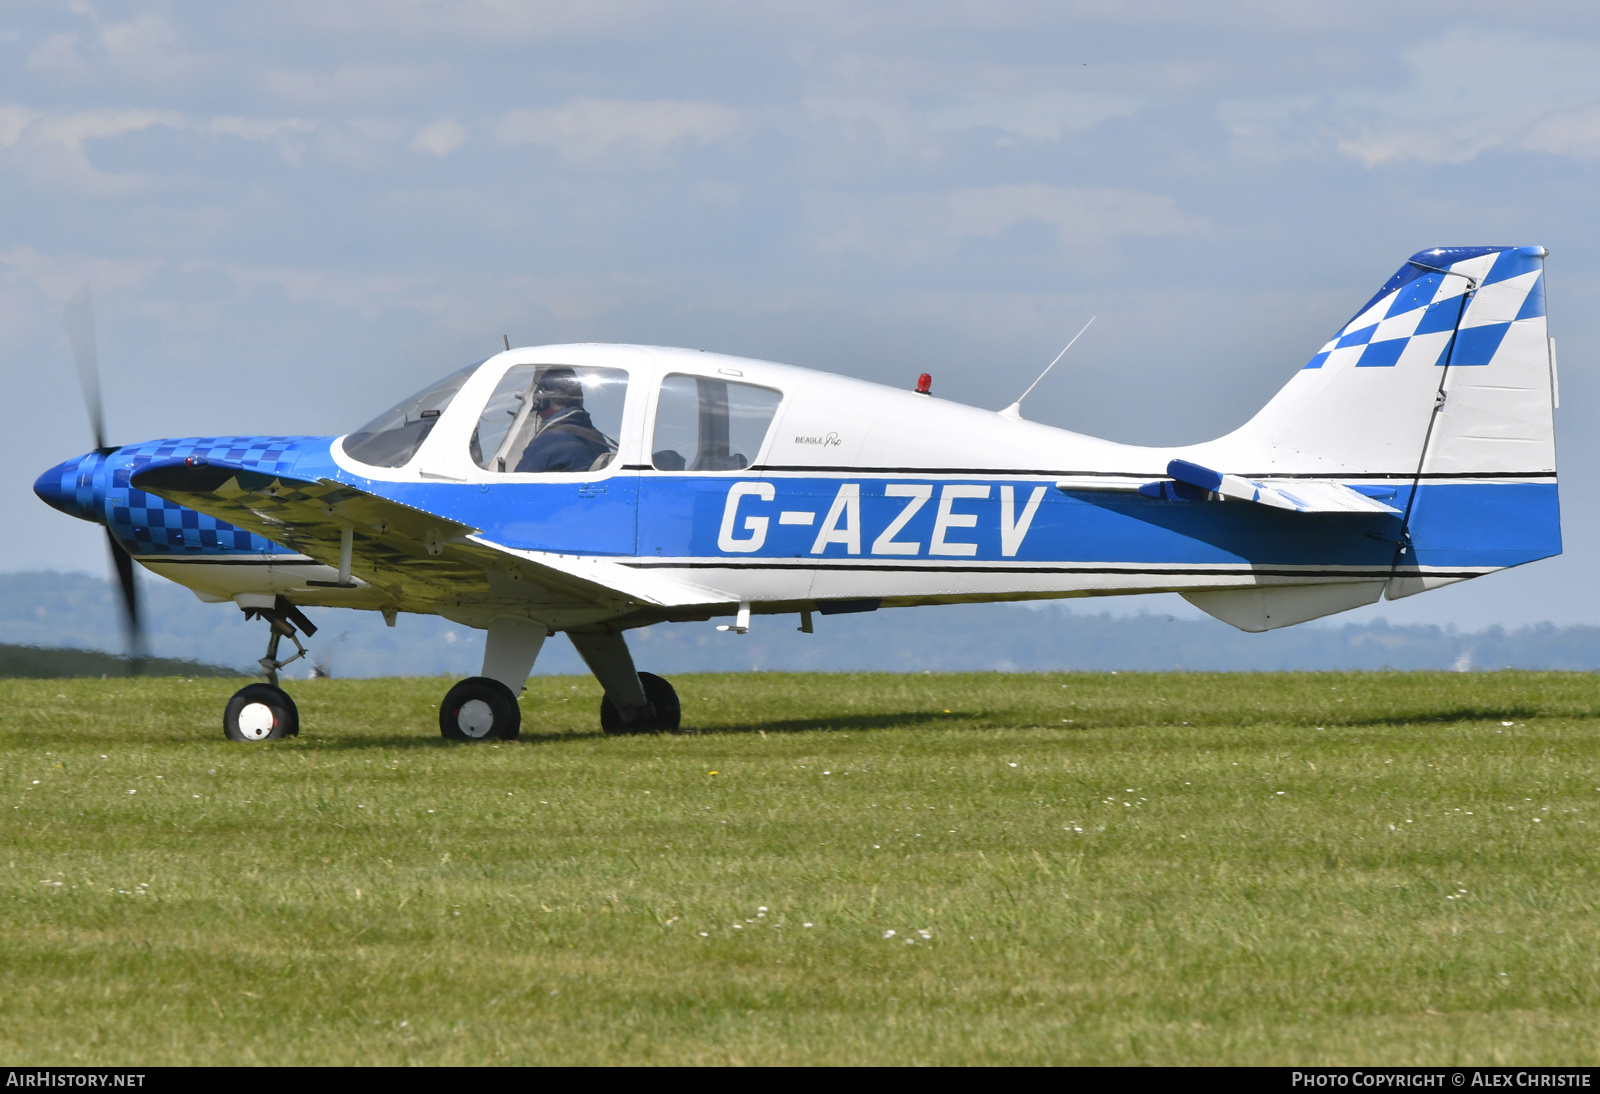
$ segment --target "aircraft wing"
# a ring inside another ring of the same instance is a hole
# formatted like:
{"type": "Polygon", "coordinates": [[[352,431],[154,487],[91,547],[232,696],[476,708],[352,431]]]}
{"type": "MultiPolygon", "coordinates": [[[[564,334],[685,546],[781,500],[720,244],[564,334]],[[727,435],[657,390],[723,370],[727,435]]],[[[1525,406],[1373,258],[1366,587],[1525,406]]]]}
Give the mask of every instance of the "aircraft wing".
{"type": "Polygon", "coordinates": [[[1331,479],[1251,479],[1216,471],[1184,460],[1171,460],[1167,466],[1168,480],[1142,481],[1135,477],[1099,477],[1085,476],[1059,480],[1056,485],[1062,491],[1120,491],[1135,492],[1151,497],[1187,500],[1203,500],[1213,495],[1301,513],[1353,513],[1402,515],[1398,509],[1331,479]]]}
{"type": "Polygon", "coordinates": [[[644,607],[681,608],[702,605],[724,605],[738,599],[714,590],[642,572],[605,559],[508,548],[483,538],[478,529],[329,479],[299,480],[194,458],[149,464],[132,475],[132,486],[263,536],[337,569],[345,527],[353,529],[352,573],[400,601],[491,602],[504,599],[510,606],[544,602],[556,607],[598,605],[620,613],[644,607]]]}

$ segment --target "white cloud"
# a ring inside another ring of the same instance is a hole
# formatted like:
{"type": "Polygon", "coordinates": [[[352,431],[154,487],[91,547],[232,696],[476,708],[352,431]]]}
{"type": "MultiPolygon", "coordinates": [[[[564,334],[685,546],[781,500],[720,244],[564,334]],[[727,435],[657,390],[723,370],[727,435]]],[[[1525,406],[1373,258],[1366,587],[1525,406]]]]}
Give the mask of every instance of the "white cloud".
{"type": "Polygon", "coordinates": [[[163,16],[148,13],[124,22],[103,21],[95,9],[84,3],[72,5],[72,12],[88,20],[87,32],[61,32],[48,36],[30,53],[26,66],[30,70],[44,73],[78,83],[104,73],[145,83],[169,84],[186,80],[209,66],[207,60],[184,49],[177,28],[163,16]]]}
{"type": "Polygon", "coordinates": [[[212,119],[206,126],[211,132],[233,136],[249,141],[257,142],[278,140],[287,135],[305,134],[315,130],[320,123],[312,119],[287,118],[283,119],[256,119],[233,116],[223,116],[212,119]]]}
{"type": "Polygon", "coordinates": [[[956,237],[994,236],[1016,224],[1031,220],[1053,227],[1062,244],[1081,244],[1134,235],[1153,236],[1199,232],[1206,227],[1206,220],[1182,212],[1171,196],[1095,187],[1056,187],[1040,184],[1027,184],[956,190],[950,197],[951,230],[956,237]]]}
{"type": "Polygon", "coordinates": [[[309,105],[329,103],[386,103],[409,96],[440,83],[446,75],[445,66],[437,64],[407,65],[347,64],[329,72],[313,72],[273,68],[266,71],[261,78],[264,89],[281,100],[297,105],[309,105]]]}
{"type": "MultiPolygon", "coordinates": [[[[800,101],[801,114],[807,128],[803,161],[813,175],[849,176],[872,164],[913,164],[934,168],[950,155],[953,135],[988,130],[998,131],[1001,145],[1019,141],[1056,142],[1115,117],[1130,116],[1140,108],[1140,99],[1131,95],[1096,92],[1028,89],[1063,77],[1059,71],[1011,70],[993,66],[943,66],[901,63],[894,74],[896,95],[875,88],[860,94],[812,95],[800,101]],[[930,100],[949,104],[931,107],[923,104],[930,100]],[[950,94],[953,88],[964,89],[959,97],[950,94]]],[[[871,67],[863,57],[840,78],[843,83],[857,80],[856,67],[871,67]]]]}
{"type": "Polygon", "coordinates": [[[812,169],[837,168],[863,156],[877,154],[892,160],[919,160],[930,164],[937,159],[938,149],[921,114],[901,103],[873,96],[814,96],[802,100],[801,107],[805,120],[818,130],[816,136],[825,136],[837,143],[808,150],[806,160],[812,169]]]}
{"type": "Polygon", "coordinates": [[[1591,105],[1570,110],[1558,111],[1541,118],[1519,140],[1520,147],[1527,150],[1568,156],[1584,160],[1600,159],[1600,105],[1591,105]]]}
{"type": "Polygon", "coordinates": [[[0,129],[12,139],[0,142],[8,148],[6,159],[36,185],[58,187],[96,196],[113,196],[141,188],[149,181],[140,175],[105,173],[90,163],[85,146],[87,142],[124,136],[157,127],[181,129],[187,124],[182,115],[169,111],[129,109],[106,109],[57,114],[40,114],[17,107],[0,107],[0,129]]]}
{"type": "Polygon", "coordinates": [[[305,151],[305,137],[318,129],[321,123],[313,119],[290,118],[276,119],[255,119],[240,117],[216,117],[204,127],[213,134],[231,136],[251,142],[270,142],[275,144],[284,160],[292,166],[298,166],[305,151]]]}
{"type": "Polygon", "coordinates": [[[707,102],[661,100],[649,101],[582,99],[554,108],[512,110],[495,127],[494,135],[501,144],[532,144],[550,148],[572,162],[589,162],[621,149],[647,160],[658,160],[670,150],[683,145],[703,145],[731,138],[738,130],[742,118],[738,111],[707,102]]]}
{"type": "Polygon", "coordinates": [[[410,129],[410,125],[405,121],[393,118],[370,117],[348,118],[343,124],[365,141],[381,144],[396,144],[402,142],[410,129]]]}
{"type": "Polygon", "coordinates": [[[272,7],[276,19],[286,17],[322,32],[370,41],[375,35],[474,42],[494,46],[621,30],[636,30],[655,13],[668,7],[660,0],[543,0],[535,4],[522,0],[346,0],[337,4],[320,0],[287,0],[272,7]]]}
{"type": "Polygon", "coordinates": [[[1329,141],[1317,112],[1326,103],[1322,96],[1302,94],[1255,97],[1222,101],[1218,108],[1218,116],[1229,128],[1234,151],[1248,158],[1273,162],[1291,159],[1315,157],[1328,146],[1329,141]]]}
{"type": "Polygon", "coordinates": [[[0,161],[13,168],[37,188],[58,188],[90,196],[113,197],[146,189],[157,180],[145,174],[105,172],[94,164],[89,157],[89,142],[125,137],[159,128],[276,144],[286,162],[297,165],[304,150],[304,138],[322,125],[318,120],[298,118],[261,119],[224,117],[196,121],[174,111],[139,109],[107,109],[46,114],[23,106],[0,104],[0,161]]]}
{"type": "Polygon", "coordinates": [[[980,188],[963,188],[944,193],[878,195],[828,194],[814,196],[810,202],[815,246],[822,251],[857,253],[888,262],[911,263],[949,258],[963,239],[994,237],[1017,225],[1030,222],[1048,227],[1063,247],[1092,246],[1123,237],[1187,234],[1206,230],[1207,220],[1184,212],[1171,197],[1160,194],[1095,187],[1058,187],[1041,184],[1022,184],[980,188]]]}
{"type": "Polygon", "coordinates": [[[30,52],[26,65],[27,70],[50,73],[73,78],[80,78],[88,73],[88,66],[79,52],[80,35],[75,32],[63,32],[48,36],[30,52]]]}
{"type": "Polygon", "coordinates": [[[39,117],[39,112],[30,108],[13,105],[0,105],[0,147],[9,147],[17,141],[26,127],[39,117]]]}
{"type": "Polygon", "coordinates": [[[1404,161],[1449,164],[1464,163],[1493,148],[1520,148],[1584,156],[1593,155],[1587,119],[1600,97],[1594,74],[1600,70],[1600,44],[1578,39],[1534,39],[1511,34],[1458,29],[1400,55],[1411,73],[1403,84],[1391,89],[1353,89],[1322,96],[1239,99],[1221,103],[1218,116],[1233,130],[1237,148],[1268,158],[1311,155],[1330,148],[1369,167],[1404,161]]]}
{"type": "Polygon", "coordinates": [[[465,144],[469,138],[465,127],[453,119],[444,119],[423,127],[416,132],[409,146],[412,151],[431,153],[439,157],[445,157],[465,144]]]}
{"type": "Polygon", "coordinates": [[[1041,94],[1009,98],[977,98],[960,105],[931,112],[928,116],[929,126],[935,130],[954,131],[982,128],[994,128],[1037,141],[1058,141],[1066,134],[1083,130],[1114,117],[1130,115],[1138,109],[1138,100],[1129,96],[1096,93],[1047,92],[1041,94]]]}
{"type": "Polygon", "coordinates": [[[144,289],[167,264],[162,258],[117,259],[91,256],[46,254],[25,245],[0,252],[0,282],[35,286],[46,298],[62,304],[86,282],[98,289],[139,291],[144,289]]]}
{"type": "Polygon", "coordinates": [[[589,299],[588,315],[615,305],[615,292],[605,297],[601,286],[577,286],[569,273],[542,280],[524,273],[500,274],[433,270],[416,273],[368,272],[357,268],[272,265],[190,259],[175,268],[184,275],[220,276],[231,284],[238,299],[271,290],[297,305],[314,304],[352,313],[372,322],[401,311],[429,317],[443,329],[482,338],[484,331],[494,331],[505,316],[526,308],[530,299],[545,308],[570,298],[589,299]],[[591,289],[585,298],[583,287],[591,289]]]}

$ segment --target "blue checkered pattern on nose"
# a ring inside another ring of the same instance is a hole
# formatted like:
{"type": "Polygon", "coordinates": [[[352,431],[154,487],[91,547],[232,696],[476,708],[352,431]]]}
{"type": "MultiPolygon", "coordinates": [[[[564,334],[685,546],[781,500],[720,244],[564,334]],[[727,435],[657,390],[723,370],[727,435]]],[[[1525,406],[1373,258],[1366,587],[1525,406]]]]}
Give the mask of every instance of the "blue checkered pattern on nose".
{"type": "Polygon", "coordinates": [[[1487,365],[1492,359],[1513,322],[1545,315],[1541,250],[1537,248],[1477,248],[1437,249],[1418,253],[1385,284],[1360,312],[1305,365],[1308,369],[1322,368],[1334,351],[1364,346],[1354,360],[1355,367],[1394,367],[1413,339],[1458,329],[1455,339],[1444,339],[1434,364],[1487,365]],[[1494,313],[1514,315],[1513,319],[1478,321],[1473,308],[1491,286],[1497,286],[1494,313]],[[1465,295],[1466,278],[1454,275],[1470,265],[1479,279],[1477,294],[1469,300],[1465,295]],[[1486,273],[1481,272],[1487,255],[1495,255],[1486,273]],[[1506,295],[1513,295],[1515,307],[1506,308],[1506,295]]]}
{"type": "Polygon", "coordinates": [[[133,555],[171,554],[286,553],[288,549],[230,524],[130,486],[131,475],[153,461],[197,457],[227,462],[270,474],[290,474],[304,446],[320,439],[307,437],[202,437],[153,441],[125,447],[112,457],[109,526],[133,555]]]}

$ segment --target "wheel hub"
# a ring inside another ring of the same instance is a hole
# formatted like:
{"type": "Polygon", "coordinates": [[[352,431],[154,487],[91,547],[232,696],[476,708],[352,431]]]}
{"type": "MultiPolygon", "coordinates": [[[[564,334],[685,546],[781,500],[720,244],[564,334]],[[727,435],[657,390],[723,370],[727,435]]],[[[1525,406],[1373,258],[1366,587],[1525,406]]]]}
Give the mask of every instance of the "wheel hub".
{"type": "Polygon", "coordinates": [[[480,700],[472,699],[462,704],[457,713],[457,724],[463,734],[474,739],[486,737],[493,729],[494,719],[493,713],[488,704],[480,700]]]}
{"type": "Polygon", "coordinates": [[[247,704],[240,710],[237,723],[240,732],[246,739],[256,741],[263,740],[270,734],[276,723],[276,717],[271,708],[264,703],[254,702],[247,704]]]}

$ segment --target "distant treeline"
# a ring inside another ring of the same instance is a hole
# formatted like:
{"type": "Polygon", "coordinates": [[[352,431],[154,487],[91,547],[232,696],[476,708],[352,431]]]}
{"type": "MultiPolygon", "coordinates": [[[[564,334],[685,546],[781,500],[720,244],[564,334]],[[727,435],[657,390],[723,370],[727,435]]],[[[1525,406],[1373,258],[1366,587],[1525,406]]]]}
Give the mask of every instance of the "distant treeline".
{"type": "MultiPolygon", "coordinates": [[[[716,631],[715,621],[652,626],[629,634],[638,668],[665,675],[715,671],[1086,671],[1472,670],[1512,668],[1600,671],[1600,626],[1542,624],[1466,632],[1454,628],[1339,617],[1264,634],[1245,634],[1213,619],[1162,613],[1157,596],[1137,602],[1152,609],[1145,615],[1111,615],[1094,602],[1061,602],[1041,605],[979,604],[910,608],[816,618],[813,634],[797,633],[797,616],[756,616],[747,635],[716,631]]],[[[0,641],[11,649],[0,675],[125,675],[128,666],[113,653],[121,644],[116,588],[97,575],[46,573],[0,574],[0,641]]],[[[476,675],[481,665],[483,635],[443,618],[403,615],[391,630],[377,612],[307,609],[319,632],[305,641],[310,653],[287,673],[301,679],[315,669],[337,677],[476,675]]],[[[142,574],[150,648],[167,656],[149,661],[150,673],[223,674],[230,665],[241,675],[252,675],[265,649],[268,629],[229,604],[204,604],[182,587],[142,574]]],[[[570,643],[562,637],[545,644],[534,671],[538,674],[587,672],[570,643]]]]}
{"type": "MultiPolygon", "coordinates": [[[[101,651],[12,645],[0,645],[0,678],[34,678],[121,677],[131,675],[132,666],[126,658],[101,651]]],[[[148,676],[227,677],[240,675],[234,670],[193,661],[168,658],[145,658],[139,666],[139,674],[148,676]]]]}

